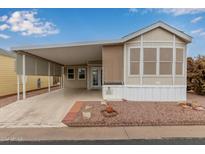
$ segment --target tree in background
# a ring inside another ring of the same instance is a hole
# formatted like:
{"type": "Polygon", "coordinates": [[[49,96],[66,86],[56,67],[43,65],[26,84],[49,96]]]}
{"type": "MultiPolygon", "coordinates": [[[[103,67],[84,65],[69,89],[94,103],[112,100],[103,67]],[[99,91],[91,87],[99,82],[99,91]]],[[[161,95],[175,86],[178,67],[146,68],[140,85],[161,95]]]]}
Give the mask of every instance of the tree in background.
{"type": "Polygon", "coordinates": [[[200,55],[194,59],[190,57],[187,58],[187,90],[192,90],[196,93],[200,95],[205,95],[205,56],[202,56],[200,55]]]}

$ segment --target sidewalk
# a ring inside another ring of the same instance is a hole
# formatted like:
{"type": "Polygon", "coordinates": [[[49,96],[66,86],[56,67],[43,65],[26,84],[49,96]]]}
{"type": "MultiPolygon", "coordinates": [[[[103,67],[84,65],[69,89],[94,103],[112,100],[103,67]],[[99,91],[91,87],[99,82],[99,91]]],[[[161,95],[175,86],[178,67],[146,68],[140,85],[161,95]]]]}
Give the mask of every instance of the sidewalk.
{"type": "Polygon", "coordinates": [[[117,140],[140,139],[153,139],[176,138],[205,138],[205,126],[157,126],[153,127],[151,126],[145,127],[92,127],[82,128],[74,127],[52,128],[4,128],[0,129],[0,141],[5,140],[30,141],[49,140],[53,140],[57,141],[62,140],[117,140]]]}

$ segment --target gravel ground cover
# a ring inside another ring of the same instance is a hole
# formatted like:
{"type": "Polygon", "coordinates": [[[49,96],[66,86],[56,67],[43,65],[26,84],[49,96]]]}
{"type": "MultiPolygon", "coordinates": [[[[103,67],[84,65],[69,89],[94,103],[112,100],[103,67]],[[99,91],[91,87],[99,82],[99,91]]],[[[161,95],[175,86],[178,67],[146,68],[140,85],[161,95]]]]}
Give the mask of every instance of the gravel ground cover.
{"type": "Polygon", "coordinates": [[[154,126],[189,125],[205,125],[205,111],[198,111],[187,108],[180,107],[176,102],[128,102],[124,101],[112,102],[107,102],[112,106],[114,110],[118,112],[118,115],[114,117],[104,117],[101,111],[105,109],[106,106],[101,104],[100,102],[93,102],[89,101],[89,102],[84,101],[82,106],[80,110],[76,114],[75,118],[71,121],[64,121],[65,125],[76,127],[83,127],[112,126],[154,126]],[[82,112],[90,112],[92,116],[88,119],[84,118],[82,112]]]}

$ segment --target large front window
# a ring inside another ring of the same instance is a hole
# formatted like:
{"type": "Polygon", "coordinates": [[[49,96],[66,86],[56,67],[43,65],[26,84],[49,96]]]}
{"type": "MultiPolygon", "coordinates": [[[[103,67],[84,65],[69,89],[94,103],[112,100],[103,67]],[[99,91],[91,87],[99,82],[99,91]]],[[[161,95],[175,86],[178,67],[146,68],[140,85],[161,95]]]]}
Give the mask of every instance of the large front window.
{"type": "Polygon", "coordinates": [[[183,66],[184,52],[182,48],[177,48],[176,51],[176,75],[183,75],[183,66]]]}
{"type": "Polygon", "coordinates": [[[146,48],[142,49],[144,50],[144,57],[143,55],[144,59],[144,75],[156,75],[157,59],[157,49],[155,48],[146,48]]]}
{"type": "Polygon", "coordinates": [[[130,60],[130,69],[129,72],[130,70],[130,75],[139,75],[140,65],[140,48],[131,48],[130,51],[130,58],[129,56],[130,60]]]}
{"type": "Polygon", "coordinates": [[[160,66],[159,72],[160,70],[159,74],[162,75],[170,75],[172,74],[172,70],[173,54],[173,49],[171,48],[160,48],[160,59],[159,68],[160,66]]]}

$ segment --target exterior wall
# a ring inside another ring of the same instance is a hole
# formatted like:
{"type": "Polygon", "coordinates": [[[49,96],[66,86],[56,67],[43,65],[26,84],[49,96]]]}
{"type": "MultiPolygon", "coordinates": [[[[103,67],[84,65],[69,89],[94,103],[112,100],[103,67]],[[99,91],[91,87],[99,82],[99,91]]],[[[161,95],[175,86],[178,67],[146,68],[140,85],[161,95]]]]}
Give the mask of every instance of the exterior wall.
{"type": "Polygon", "coordinates": [[[87,88],[87,75],[86,76],[86,79],[84,80],[78,80],[78,68],[82,67],[86,68],[86,73],[87,74],[87,67],[86,65],[81,65],[77,66],[69,66],[65,67],[65,75],[64,80],[65,78],[64,83],[64,87],[67,88],[87,88]],[[74,68],[75,70],[75,79],[71,80],[70,81],[67,77],[67,69],[69,68],[74,68]]]}
{"type": "Polygon", "coordinates": [[[105,84],[110,83],[123,83],[123,45],[116,45],[114,46],[104,46],[102,51],[103,67],[103,79],[105,84]]]}
{"type": "Polygon", "coordinates": [[[167,31],[161,28],[157,28],[129,41],[124,44],[124,85],[103,85],[103,99],[123,99],[139,101],[179,101],[186,100],[186,43],[182,39],[167,31]],[[144,60],[143,54],[144,48],[156,48],[157,55],[156,62],[156,74],[152,75],[143,74],[144,60]],[[160,65],[160,48],[171,48],[173,52],[173,58],[171,63],[173,67],[172,68],[171,74],[167,75],[163,75],[159,73],[160,65]],[[130,48],[139,48],[141,53],[140,60],[133,61],[140,64],[139,69],[140,69],[139,74],[132,75],[129,71],[130,63],[129,58],[129,52],[130,48]],[[174,72],[177,70],[175,66],[176,58],[176,48],[183,48],[184,52],[183,63],[183,75],[176,75],[174,72]]]}
{"type": "MultiPolygon", "coordinates": [[[[0,92],[0,96],[3,96],[7,95],[14,94],[17,92],[17,78],[15,70],[16,59],[15,58],[6,56],[0,55],[0,92]]],[[[26,86],[26,90],[32,90],[37,89],[37,81],[40,77],[41,81],[41,88],[47,87],[48,85],[48,77],[46,76],[27,76],[26,86]]],[[[53,84],[53,79],[51,76],[51,87],[53,84]]],[[[20,88],[22,88],[22,84],[20,81],[20,88]]],[[[21,91],[23,90],[21,89],[20,89],[21,91]]]]}

